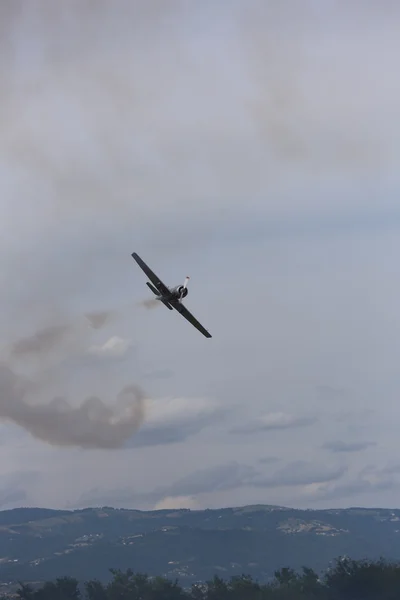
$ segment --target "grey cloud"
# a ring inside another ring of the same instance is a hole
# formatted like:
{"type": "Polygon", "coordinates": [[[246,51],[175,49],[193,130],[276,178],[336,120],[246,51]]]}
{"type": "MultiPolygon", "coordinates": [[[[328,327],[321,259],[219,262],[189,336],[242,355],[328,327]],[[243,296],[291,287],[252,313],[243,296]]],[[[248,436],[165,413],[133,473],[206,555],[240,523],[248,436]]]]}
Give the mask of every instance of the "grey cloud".
{"type": "Polygon", "coordinates": [[[26,502],[28,495],[27,491],[24,489],[17,489],[12,491],[4,490],[0,490],[0,506],[4,508],[9,505],[20,505],[26,502]]]}
{"type": "Polygon", "coordinates": [[[348,452],[358,452],[366,449],[370,447],[376,446],[376,442],[367,442],[369,441],[361,442],[354,442],[334,441],[326,442],[322,447],[335,453],[348,452]]]}
{"type": "Polygon", "coordinates": [[[3,509],[9,506],[20,505],[28,500],[29,496],[27,489],[39,481],[41,477],[40,473],[36,471],[21,471],[2,475],[0,477],[0,505],[3,509]]]}
{"type": "MultiPolygon", "coordinates": [[[[204,248],[217,229],[213,223],[228,222],[228,232],[238,214],[286,214],[299,205],[285,182],[314,175],[316,163],[333,172],[358,173],[360,166],[371,171],[371,154],[380,161],[382,146],[389,152],[391,145],[374,129],[376,139],[364,144],[365,125],[377,107],[368,93],[361,95],[365,112],[354,111],[354,84],[346,67],[349,49],[344,43],[342,70],[330,69],[329,53],[324,58],[329,79],[321,85],[319,60],[310,63],[307,39],[301,32],[310,28],[307,18],[292,32],[289,4],[284,2],[279,9],[266,9],[262,2],[251,1],[244,15],[240,4],[223,3],[210,20],[207,36],[203,38],[195,24],[205,8],[194,6],[189,10],[179,2],[139,11],[124,1],[122,12],[100,0],[95,11],[73,2],[62,15],[49,11],[43,0],[33,10],[29,4],[6,12],[2,20],[7,33],[2,39],[2,138],[0,148],[15,196],[36,207],[34,220],[19,223],[37,241],[42,232],[46,247],[37,263],[25,266],[30,302],[62,304],[78,283],[90,281],[99,263],[114,274],[114,262],[135,234],[157,253],[178,252],[194,242],[204,248]],[[61,229],[60,247],[69,249],[65,262],[61,251],[55,258],[49,224],[61,229]],[[36,62],[14,61],[15,47],[26,58],[32,45],[37,49],[36,62]],[[38,84],[29,88],[29,112],[20,85],[32,78],[38,84]],[[201,103],[196,102],[203,90],[213,88],[216,93],[201,103]],[[225,43],[220,46],[221,24],[227,21],[235,27],[224,29],[225,43]],[[266,204],[261,188],[276,190],[266,204]],[[204,60],[197,61],[200,46],[207,49],[204,60]],[[100,235],[90,236],[94,219],[100,235]],[[183,63],[175,60],[177,53],[187,58],[183,63]],[[157,43],[164,45],[162,54],[156,51],[157,43]],[[44,108],[47,119],[39,119],[44,108]],[[131,26],[141,34],[133,36],[131,26]],[[266,161],[273,166],[265,172],[266,161]],[[59,97],[66,99],[61,107],[59,97]]],[[[340,50],[344,36],[351,45],[353,60],[359,56],[352,38],[362,39],[360,47],[366,51],[362,28],[355,27],[350,39],[340,26],[339,11],[334,11],[334,27],[328,31],[340,50]]],[[[320,193],[312,200],[303,200],[298,214],[320,207],[320,193]]],[[[371,60],[361,77],[364,88],[370,89],[371,60]]],[[[306,1],[304,15],[315,17],[313,4],[306,1]]],[[[382,20],[376,30],[377,39],[387,35],[382,20]]],[[[312,44],[323,35],[317,26],[312,44]]],[[[26,305],[26,296],[19,293],[18,304],[26,305]]],[[[9,262],[19,262],[13,253],[9,262]]],[[[342,205],[346,213],[348,196],[342,205]]]]}
{"type": "Polygon", "coordinates": [[[391,463],[383,467],[378,467],[375,465],[369,464],[363,467],[360,471],[359,475],[361,478],[368,477],[372,476],[375,480],[382,479],[386,479],[386,475],[396,475],[400,474],[400,465],[395,463],[391,463]]]}
{"type": "Polygon", "coordinates": [[[346,389],[342,387],[331,386],[326,384],[324,385],[318,385],[316,388],[317,392],[322,395],[326,396],[327,398],[334,399],[342,396],[346,393],[346,389]]]}
{"type": "Polygon", "coordinates": [[[319,483],[333,481],[339,479],[347,470],[346,466],[327,467],[329,466],[315,464],[304,461],[295,461],[286,465],[271,475],[253,482],[256,487],[266,487],[293,486],[306,485],[314,483],[319,483]]]}
{"type": "Polygon", "coordinates": [[[0,485],[20,485],[22,484],[27,485],[39,481],[42,477],[40,471],[36,470],[26,470],[20,471],[13,472],[0,476],[0,485]]]}
{"type": "Polygon", "coordinates": [[[359,424],[367,421],[371,417],[376,414],[375,410],[370,409],[366,409],[354,410],[347,410],[332,416],[336,421],[344,423],[352,423],[359,424]]]}
{"type": "MultiPolygon", "coordinates": [[[[124,1],[121,13],[107,2],[98,1],[95,12],[81,5],[71,4],[62,15],[52,13],[44,0],[35,6],[35,20],[29,4],[4,14],[8,35],[2,39],[3,81],[3,123],[2,152],[10,166],[18,165],[27,175],[26,186],[32,200],[31,181],[38,182],[43,193],[37,199],[42,220],[69,225],[69,217],[79,214],[90,226],[93,219],[118,219],[118,228],[127,214],[147,223],[154,214],[155,197],[166,198],[172,219],[204,215],[203,204],[210,212],[218,196],[216,214],[240,209],[242,197],[259,197],[260,182],[283,189],[282,172],[274,167],[303,166],[306,174],[322,163],[327,170],[358,171],[379,162],[383,145],[388,153],[391,146],[376,133],[369,145],[364,143],[365,123],[375,106],[368,94],[362,94],[364,112],[353,107],[354,84],[346,67],[344,73],[329,68],[329,56],[324,56],[328,78],[321,86],[318,62],[310,64],[307,41],[310,24],[306,18],[294,32],[289,25],[293,8],[286,4],[279,9],[267,9],[262,2],[251,1],[244,16],[241,4],[224,3],[210,20],[207,38],[198,37],[197,21],[203,9],[196,6],[189,10],[179,2],[139,12],[124,1]],[[17,82],[27,79],[26,68],[39,83],[30,93],[29,112],[17,82]],[[36,63],[13,60],[15,47],[23,49],[37,43],[36,63]],[[236,26],[224,30],[226,44],[215,51],[220,35],[220,25],[226,21],[236,26]],[[213,96],[200,104],[194,102],[203,89],[215,89],[213,96]],[[203,43],[209,52],[201,62],[197,61],[198,43],[203,43]],[[45,126],[34,126],[44,105],[47,109],[45,126]],[[263,176],[266,157],[274,165],[263,176]],[[176,52],[187,57],[184,63],[175,60],[176,52]],[[157,41],[165,48],[161,54],[155,50],[157,41]],[[332,100],[330,89],[335,89],[339,99],[332,100]],[[61,106],[58,101],[60,93],[67,101],[61,106]],[[69,127],[69,118],[77,124],[76,129],[69,127]],[[173,93],[167,83],[175,80],[173,93]],[[132,27],[141,34],[132,36],[132,27]]],[[[363,29],[355,27],[350,40],[340,26],[339,11],[335,11],[330,34],[343,45],[343,60],[355,35],[363,41],[363,29]]],[[[361,83],[368,88],[371,65],[362,72],[361,83]]],[[[303,7],[304,15],[316,16],[311,1],[303,7]]],[[[380,21],[375,33],[380,40],[386,23],[380,21]]],[[[271,211],[279,211],[283,200],[280,194],[271,211]]],[[[262,198],[253,202],[258,209],[266,206],[262,198]]],[[[323,34],[318,27],[313,35],[318,41],[323,34]]],[[[352,59],[360,57],[352,44],[352,59]]],[[[292,195],[283,202],[293,207],[292,195]]],[[[104,229],[113,230],[112,221],[104,229]]],[[[314,208],[321,203],[314,199],[314,208]]]]}
{"type": "Polygon", "coordinates": [[[382,491],[395,490],[399,490],[399,485],[391,480],[371,481],[359,477],[358,479],[324,489],[325,488],[320,489],[316,495],[318,499],[327,500],[343,499],[362,494],[369,494],[382,491]]]}
{"type": "Polygon", "coordinates": [[[332,482],[324,482],[319,488],[312,492],[311,497],[320,501],[325,501],[346,499],[354,496],[375,494],[381,492],[390,491],[397,492],[400,488],[400,482],[391,476],[397,474],[397,470],[395,464],[389,467],[381,468],[374,465],[367,465],[354,474],[345,478],[344,481],[338,483],[332,482]]]}
{"type": "Polygon", "coordinates": [[[152,491],[139,493],[132,489],[108,490],[93,489],[81,495],[77,504],[81,506],[88,503],[102,504],[115,502],[120,506],[125,502],[131,505],[153,506],[165,497],[187,496],[233,489],[249,483],[257,476],[257,472],[253,467],[235,462],[201,469],[179,479],[170,485],[166,486],[160,486],[152,491]]]}
{"type": "Polygon", "coordinates": [[[262,457],[258,459],[258,462],[261,464],[273,464],[280,461],[281,460],[277,457],[273,456],[269,457],[262,457]]]}
{"type": "Polygon", "coordinates": [[[0,418],[14,423],[25,429],[35,437],[50,444],[61,446],[75,446],[83,448],[120,448],[140,426],[144,419],[144,394],[140,388],[134,385],[127,386],[118,393],[113,409],[98,398],[93,396],[84,400],[81,405],[75,407],[70,405],[65,398],[59,397],[53,398],[48,404],[35,404],[29,402],[29,383],[14,373],[7,366],[0,366],[0,418]]]}
{"type": "Polygon", "coordinates": [[[400,464],[394,464],[386,466],[382,469],[381,470],[382,473],[389,474],[399,474],[400,472],[400,464]]]}
{"type": "Polygon", "coordinates": [[[159,380],[168,379],[174,376],[174,371],[171,369],[154,369],[145,373],[144,376],[146,379],[159,380]]]}
{"type": "Polygon", "coordinates": [[[200,494],[210,492],[233,489],[248,484],[252,484],[257,473],[255,469],[250,466],[233,462],[228,464],[202,469],[180,479],[164,490],[159,490],[159,496],[183,496],[200,494]]]}
{"type": "Polygon", "coordinates": [[[118,359],[126,357],[132,349],[132,344],[130,340],[124,339],[117,336],[113,336],[107,340],[104,344],[90,346],[87,352],[91,355],[103,360],[113,358],[118,359]]]}
{"type": "Polygon", "coordinates": [[[313,416],[299,416],[282,413],[270,413],[254,421],[231,429],[230,433],[237,434],[249,434],[268,431],[289,429],[308,426],[316,423],[318,419],[313,416]]]}
{"type": "Polygon", "coordinates": [[[129,487],[123,488],[116,488],[108,490],[95,487],[83,492],[76,501],[69,501],[64,508],[70,509],[74,509],[98,506],[110,506],[114,508],[125,508],[138,507],[138,497],[134,490],[130,489],[129,487]]]}
{"type": "Polygon", "coordinates": [[[17,356],[41,353],[45,353],[51,351],[55,346],[61,342],[68,331],[68,327],[65,325],[61,325],[57,326],[50,326],[39,331],[31,336],[18,340],[12,345],[11,354],[17,356]]]}
{"type": "Polygon", "coordinates": [[[213,411],[208,411],[203,414],[197,414],[187,417],[183,414],[179,415],[173,420],[169,422],[156,424],[144,423],[143,427],[127,442],[126,447],[137,447],[154,446],[178,443],[182,443],[190,437],[215,424],[225,418],[228,413],[226,410],[216,406],[213,411]]]}
{"type": "Polygon", "coordinates": [[[190,424],[185,427],[181,427],[180,425],[169,424],[164,427],[162,426],[155,428],[148,428],[139,432],[138,435],[129,440],[130,441],[124,445],[128,448],[133,447],[159,446],[183,442],[195,433],[199,432],[205,425],[190,424]]]}
{"type": "Polygon", "coordinates": [[[340,478],[346,471],[346,467],[327,467],[320,465],[315,465],[302,461],[293,462],[278,470],[270,476],[264,478],[261,472],[250,465],[241,464],[235,461],[228,463],[195,471],[166,486],[161,486],[151,491],[143,493],[137,493],[132,489],[115,490],[111,491],[95,489],[88,492],[80,497],[78,503],[79,507],[88,502],[104,503],[116,501],[120,507],[124,500],[132,505],[153,506],[164,498],[185,497],[236,489],[242,487],[266,488],[283,487],[293,487],[316,483],[324,483],[334,481],[340,478]]]}

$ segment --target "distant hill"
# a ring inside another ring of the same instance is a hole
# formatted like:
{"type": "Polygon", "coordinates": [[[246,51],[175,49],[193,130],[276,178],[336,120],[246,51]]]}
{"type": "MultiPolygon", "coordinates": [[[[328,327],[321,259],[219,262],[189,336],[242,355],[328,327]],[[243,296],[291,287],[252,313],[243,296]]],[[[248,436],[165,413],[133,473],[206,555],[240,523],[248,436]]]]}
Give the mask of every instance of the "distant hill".
{"type": "Polygon", "coordinates": [[[154,575],[164,575],[170,578],[179,578],[182,585],[211,578],[215,573],[226,579],[234,575],[247,574],[266,582],[276,570],[286,565],[299,570],[304,564],[318,571],[326,570],[337,556],[350,556],[354,559],[383,557],[400,561],[400,510],[354,508],[339,510],[297,510],[283,507],[258,505],[214,510],[161,510],[157,511],[119,510],[107,507],[70,511],[60,511],[35,508],[24,508],[0,512],[0,582],[53,580],[57,576],[69,575],[82,580],[108,578],[110,568],[132,569],[154,575]]]}

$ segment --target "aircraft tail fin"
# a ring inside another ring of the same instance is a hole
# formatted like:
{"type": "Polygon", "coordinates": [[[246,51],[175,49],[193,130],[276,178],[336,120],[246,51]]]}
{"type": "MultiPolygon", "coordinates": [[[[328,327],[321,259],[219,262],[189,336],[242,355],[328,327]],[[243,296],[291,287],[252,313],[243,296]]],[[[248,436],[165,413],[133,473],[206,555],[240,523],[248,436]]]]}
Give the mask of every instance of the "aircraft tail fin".
{"type": "Polygon", "coordinates": [[[146,284],[150,289],[156,296],[160,296],[160,295],[159,291],[151,284],[152,283],[146,282],[146,284]]]}
{"type": "Polygon", "coordinates": [[[164,301],[161,297],[161,295],[158,291],[151,283],[147,282],[146,283],[146,284],[149,288],[157,297],[169,310],[173,310],[172,306],[165,300],[164,301]]]}

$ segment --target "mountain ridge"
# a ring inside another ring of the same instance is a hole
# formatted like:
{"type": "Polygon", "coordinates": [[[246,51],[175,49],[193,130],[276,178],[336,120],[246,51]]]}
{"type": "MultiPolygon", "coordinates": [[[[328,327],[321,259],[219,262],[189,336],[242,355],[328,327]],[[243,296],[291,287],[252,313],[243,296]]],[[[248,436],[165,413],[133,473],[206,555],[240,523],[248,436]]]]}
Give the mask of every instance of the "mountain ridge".
{"type": "Polygon", "coordinates": [[[262,581],[267,581],[276,569],[285,565],[297,569],[306,565],[322,573],[339,556],[347,555],[355,559],[384,557],[393,560],[400,560],[400,509],[351,507],[338,509],[299,509],[282,506],[257,504],[215,509],[179,509],[145,510],[116,508],[106,506],[59,510],[36,507],[23,507],[0,511],[0,582],[21,581],[43,581],[66,575],[76,577],[80,580],[92,579],[107,580],[110,568],[132,569],[154,575],[177,577],[187,584],[208,579],[217,573],[225,578],[246,573],[262,581]]]}

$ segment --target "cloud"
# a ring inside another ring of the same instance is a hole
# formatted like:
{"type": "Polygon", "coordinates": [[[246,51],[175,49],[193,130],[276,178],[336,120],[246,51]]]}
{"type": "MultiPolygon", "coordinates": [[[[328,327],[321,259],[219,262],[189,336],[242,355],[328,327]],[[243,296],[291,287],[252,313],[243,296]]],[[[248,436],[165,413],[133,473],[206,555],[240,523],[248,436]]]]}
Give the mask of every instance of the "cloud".
{"type": "Polygon", "coordinates": [[[0,475],[0,506],[4,509],[20,504],[27,503],[29,496],[27,489],[31,487],[39,481],[41,477],[39,471],[20,471],[18,472],[13,472],[0,475]]]}
{"type": "Polygon", "coordinates": [[[138,447],[179,443],[183,442],[204,429],[217,423],[225,417],[228,412],[220,404],[212,400],[191,398],[171,398],[167,399],[148,400],[146,411],[146,420],[141,429],[128,443],[127,447],[138,447]]]}
{"type": "Polygon", "coordinates": [[[277,462],[279,462],[280,459],[277,457],[272,456],[270,457],[262,457],[258,459],[258,462],[261,464],[273,464],[277,462]]]}
{"type": "Polygon", "coordinates": [[[174,374],[173,370],[167,369],[153,369],[155,370],[150,370],[144,374],[144,377],[149,379],[156,380],[156,379],[163,380],[171,378],[174,374]]]}
{"type": "Polygon", "coordinates": [[[106,489],[98,487],[94,487],[83,492],[76,501],[70,501],[66,504],[66,508],[71,509],[98,506],[111,506],[117,508],[128,508],[136,505],[136,498],[134,490],[128,487],[113,489],[106,489]]]}
{"type": "Polygon", "coordinates": [[[258,472],[251,466],[241,464],[235,461],[224,464],[200,469],[186,475],[167,485],[159,486],[149,492],[138,492],[137,490],[128,488],[111,490],[96,488],[90,490],[81,495],[76,505],[81,506],[96,503],[96,505],[109,503],[113,505],[124,506],[136,505],[150,507],[160,506],[164,501],[173,502],[179,498],[189,498],[191,504],[197,500],[197,496],[204,494],[236,489],[252,481],[258,472]]]}
{"type": "MultiPolygon", "coordinates": [[[[367,496],[380,494],[386,492],[391,492],[390,496],[400,488],[400,484],[396,479],[391,476],[397,473],[397,470],[390,467],[382,468],[371,465],[367,465],[356,472],[349,472],[343,480],[339,482],[334,481],[318,482],[303,486],[302,495],[314,502],[324,503],[334,501],[346,502],[351,498],[364,498],[365,504],[367,496]]],[[[376,506],[375,501],[373,506],[376,506]]]]}
{"type": "Polygon", "coordinates": [[[167,497],[158,502],[155,506],[153,510],[178,509],[190,509],[195,510],[201,508],[196,499],[190,496],[178,496],[176,497],[167,497]]]}
{"type": "Polygon", "coordinates": [[[347,390],[344,388],[333,386],[328,385],[324,384],[325,385],[320,385],[316,386],[316,389],[318,393],[322,396],[326,397],[326,398],[334,401],[336,398],[344,396],[347,390]]]}
{"type": "Polygon", "coordinates": [[[288,464],[266,477],[253,466],[231,461],[224,464],[197,470],[166,486],[160,486],[149,492],[143,493],[137,493],[125,490],[110,492],[106,491],[94,490],[80,499],[80,506],[83,500],[99,499],[118,500],[119,507],[124,498],[132,504],[136,502],[148,506],[156,506],[165,499],[184,498],[190,498],[200,502],[199,496],[246,488],[269,489],[287,487],[299,488],[306,485],[319,484],[338,480],[346,471],[345,467],[331,467],[300,461],[296,461],[288,464]]]}
{"type": "Polygon", "coordinates": [[[194,496],[208,492],[215,492],[223,490],[228,490],[237,488],[253,482],[257,472],[252,466],[245,465],[234,462],[226,464],[202,469],[181,478],[164,490],[159,489],[158,493],[167,496],[194,496]]]}
{"type": "Polygon", "coordinates": [[[346,452],[358,452],[374,446],[377,444],[374,442],[354,442],[334,441],[330,441],[332,442],[327,442],[321,446],[325,449],[330,450],[335,453],[346,452]]]}
{"type": "Polygon", "coordinates": [[[382,469],[381,470],[382,473],[389,474],[399,474],[400,472],[400,464],[394,464],[386,466],[382,469]]]}
{"type": "MultiPolygon", "coordinates": [[[[373,122],[377,102],[387,107],[386,119],[395,109],[396,99],[377,61],[365,60],[379,53],[385,59],[391,23],[378,14],[372,40],[354,20],[354,29],[342,27],[352,11],[344,5],[330,9],[328,21],[319,20],[312,2],[306,2],[301,22],[295,32],[290,25],[293,7],[284,2],[279,9],[264,8],[262,1],[251,1],[244,16],[242,6],[225,3],[209,19],[206,6],[187,9],[181,2],[137,12],[125,1],[120,11],[99,0],[95,10],[72,3],[62,15],[50,13],[46,0],[40,1],[34,10],[27,4],[18,12],[12,8],[3,15],[3,24],[13,35],[2,40],[3,106],[1,157],[7,168],[3,191],[17,190],[15,206],[21,211],[35,200],[35,222],[21,215],[18,225],[28,241],[43,234],[51,242],[51,226],[60,228],[64,236],[56,242],[68,248],[67,240],[74,239],[81,265],[72,246],[66,258],[73,262],[59,273],[66,281],[59,290],[72,289],[68,284],[93,274],[88,268],[102,262],[104,276],[109,245],[117,249],[144,226],[154,226],[153,243],[165,251],[208,238],[207,227],[247,213],[272,216],[321,209],[320,180],[314,178],[315,167],[337,186],[353,177],[361,183],[365,174],[380,173],[396,154],[385,129],[373,122]],[[330,50],[311,58],[308,44],[325,43],[328,32],[330,50]],[[312,180],[314,193],[293,198],[292,190],[312,180]],[[195,25],[206,17],[210,21],[207,38],[195,25]],[[32,46],[37,49],[35,64],[27,59],[32,46]],[[13,61],[14,46],[21,51],[22,61],[13,61]],[[375,78],[381,83],[371,95],[370,80],[375,78]],[[361,92],[357,110],[352,101],[355,90],[361,92]],[[164,235],[175,223],[179,236],[164,235]],[[131,23],[141,35],[135,36],[125,23],[131,23]],[[332,69],[334,58],[340,61],[342,69],[332,69]],[[203,89],[214,89],[212,96],[204,98],[203,89]],[[265,204],[263,189],[273,190],[265,204]],[[357,84],[352,77],[354,65],[358,66],[357,84]],[[175,61],[176,54],[187,56],[184,62],[175,61]],[[100,233],[91,236],[94,220],[100,233]],[[89,23],[95,28],[83,31],[82,23],[89,23]],[[321,62],[325,73],[323,84],[320,76],[321,62]],[[365,123],[369,123],[367,144],[365,138],[365,123]],[[191,231],[179,225],[190,222],[191,231]],[[45,109],[46,121],[39,119],[45,109]],[[26,93],[30,102],[26,110],[26,93]]],[[[368,202],[350,194],[335,198],[335,203],[343,213],[368,202]]],[[[56,245],[42,268],[56,271],[63,252],[56,245]]],[[[9,208],[4,221],[7,227],[14,221],[9,208]]],[[[38,267],[29,264],[29,280],[38,267]]],[[[324,196],[323,209],[333,201],[324,196]]],[[[45,272],[35,286],[47,279],[45,272]]]]}
{"type": "Polygon", "coordinates": [[[372,418],[373,419],[376,413],[375,409],[368,408],[363,409],[339,411],[341,413],[333,415],[333,416],[337,422],[345,423],[358,425],[366,422],[372,418]]]}
{"type": "MultiPolygon", "coordinates": [[[[166,506],[190,508],[195,506],[205,508],[212,497],[222,499],[222,504],[232,506],[232,493],[236,497],[251,498],[252,494],[268,490],[269,497],[275,498],[273,503],[291,505],[296,500],[300,502],[305,498],[313,502],[331,499],[328,494],[334,494],[333,490],[345,490],[348,482],[342,478],[348,473],[348,468],[344,465],[316,463],[300,460],[288,462],[284,466],[271,471],[272,462],[268,467],[268,474],[252,465],[234,460],[225,463],[194,470],[170,483],[159,485],[147,491],[140,490],[137,486],[108,489],[105,485],[86,490],[72,506],[78,507],[100,505],[108,505],[122,507],[139,507],[147,509],[163,506],[165,500],[166,506]],[[286,489],[290,490],[289,495],[291,501],[283,500],[287,495],[286,489]]],[[[263,496],[258,495],[256,502],[261,504],[263,496]]],[[[382,484],[382,490],[388,488],[382,484]]],[[[364,489],[370,489],[367,484],[364,489]]]]}
{"type": "Polygon", "coordinates": [[[117,336],[113,336],[107,341],[102,345],[95,345],[91,346],[88,350],[89,353],[101,358],[102,357],[111,357],[120,358],[126,355],[132,345],[131,341],[126,339],[121,338],[117,336]]]}
{"type": "Polygon", "coordinates": [[[295,428],[307,426],[316,423],[318,418],[310,416],[298,416],[280,412],[268,413],[260,417],[255,421],[232,429],[230,433],[241,434],[248,434],[266,431],[295,428]]]}
{"type": "Polygon", "coordinates": [[[277,470],[272,475],[253,482],[256,487],[277,487],[298,486],[333,481],[339,479],[346,472],[347,468],[343,466],[332,466],[320,465],[299,460],[292,462],[277,470]]]}
{"type": "Polygon", "coordinates": [[[277,470],[268,476],[263,476],[261,472],[252,466],[233,462],[200,470],[180,479],[166,488],[154,491],[160,495],[169,496],[196,496],[200,494],[246,487],[265,488],[296,487],[314,483],[323,483],[337,480],[347,471],[346,466],[332,467],[310,463],[305,461],[294,461],[277,470]]]}
{"type": "Polygon", "coordinates": [[[322,492],[323,500],[344,499],[363,494],[370,494],[383,491],[394,491],[400,487],[394,482],[390,480],[373,482],[363,479],[357,479],[359,480],[352,481],[331,487],[322,492]]]}
{"type": "Polygon", "coordinates": [[[357,497],[389,491],[394,491],[399,489],[399,485],[395,482],[389,479],[378,481],[371,481],[360,476],[354,480],[350,480],[340,484],[311,486],[302,492],[314,501],[316,500],[325,502],[335,500],[347,501],[350,498],[357,496],[357,497]]]}
{"type": "Polygon", "coordinates": [[[0,506],[4,509],[5,507],[9,507],[17,505],[26,504],[28,497],[28,492],[24,489],[17,489],[12,491],[4,490],[6,491],[0,490],[0,506]]]}

